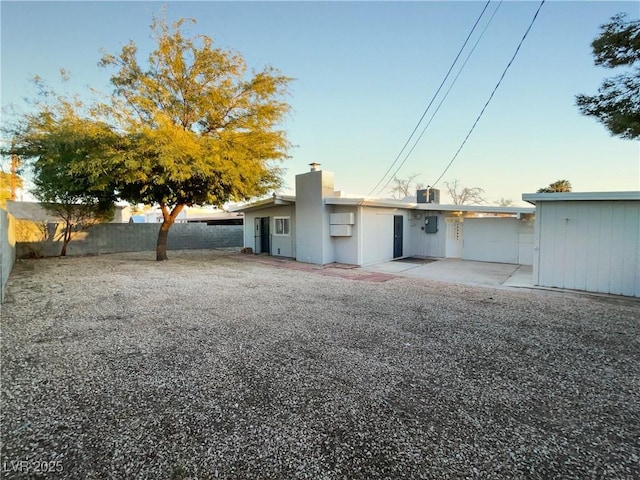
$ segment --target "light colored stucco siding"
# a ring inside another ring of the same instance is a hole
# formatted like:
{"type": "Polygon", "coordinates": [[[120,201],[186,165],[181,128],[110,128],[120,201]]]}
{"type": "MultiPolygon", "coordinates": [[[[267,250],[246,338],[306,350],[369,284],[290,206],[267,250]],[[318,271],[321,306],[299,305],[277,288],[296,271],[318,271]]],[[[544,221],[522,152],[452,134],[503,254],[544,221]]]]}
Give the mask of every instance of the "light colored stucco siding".
{"type": "Polygon", "coordinates": [[[533,247],[532,242],[533,226],[531,222],[515,218],[497,217],[471,218],[464,218],[463,249],[463,259],[468,260],[516,264],[527,262],[531,266],[533,247]],[[527,248],[532,253],[528,257],[526,254],[527,248]]]}
{"type": "Polygon", "coordinates": [[[403,252],[404,256],[410,255],[409,247],[410,247],[409,237],[410,233],[409,220],[409,212],[406,210],[387,208],[362,208],[362,265],[366,265],[394,259],[393,258],[394,224],[394,215],[401,215],[404,217],[403,224],[403,252]]]}
{"type": "Polygon", "coordinates": [[[296,231],[295,210],[294,206],[282,206],[271,209],[270,220],[271,244],[271,254],[275,256],[279,256],[295,258],[295,237],[296,231]],[[290,235],[275,235],[275,217],[290,217],[290,235]]]}
{"type": "Polygon", "coordinates": [[[325,171],[313,171],[296,176],[296,194],[295,213],[297,225],[295,243],[296,257],[298,261],[319,264],[324,264],[332,261],[333,255],[331,241],[329,235],[329,213],[325,207],[323,197],[333,194],[333,173],[325,171]]]}
{"type": "Polygon", "coordinates": [[[640,297],[640,201],[560,201],[556,202],[539,202],[537,206],[536,244],[537,250],[534,266],[534,281],[539,285],[640,297]]]}
{"type": "Polygon", "coordinates": [[[331,237],[333,248],[334,260],[335,262],[355,265],[359,264],[358,240],[359,230],[358,208],[356,207],[335,205],[330,211],[332,213],[354,213],[355,223],[351,227],[352,235],[349,237],[331,237]]]}
{"type": "Polygon", "coordinates": [[[4,302],[4,288],[12,269],[16,259],[16,247],[15,224],[15,218],[4,209],[0,209],[0,303],[4,302]]]}
{"type": "Polygon", "coordinates": [[[445,215],[433,212],[416,211],[414,212],[409,212],[409,232],[410,238],[409,247],[411,251],[407,252],[411,255],[441,258],[445,256],[446,227],[445,222],[445,215]],[[423,229],[426,215],[438,217],[438,233],[426,233],[423,229]]]}
{"type": "Polygon", "coordinates": [[[258,212],[244,212],[243,229],[243,246],[246,248],[251,248],[255,250],[255,239],[254,237],[255,219],[258,215],[258,212]]]}
{"type": "Polygon", "coordinates": [[[272,255],[295,258],[295,235],[296,231],[295,210],[294,205],[283,205],[270,207],[250,212],[245,212],[244,221],[244,246],[249,247],[256,251],[255,226],[255,218],[269,217],[270,245],[272,255]],[[274,217],[290,217],[291,234],[288,236],[278,236],[274,234],[275,230],[274,217]]]}

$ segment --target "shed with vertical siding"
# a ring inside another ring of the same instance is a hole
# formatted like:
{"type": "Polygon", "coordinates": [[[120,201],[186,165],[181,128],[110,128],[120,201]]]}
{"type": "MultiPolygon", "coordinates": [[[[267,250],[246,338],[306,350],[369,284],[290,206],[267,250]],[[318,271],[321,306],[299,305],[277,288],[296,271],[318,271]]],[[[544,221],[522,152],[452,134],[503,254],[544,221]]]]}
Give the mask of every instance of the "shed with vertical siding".
{"type": "Polygon", "coordinates": [[[640,297],[640,192],[578,192],[523,194],[522,199],[536,205],[534,239],[533,280],[536,285],[640,297]]]}

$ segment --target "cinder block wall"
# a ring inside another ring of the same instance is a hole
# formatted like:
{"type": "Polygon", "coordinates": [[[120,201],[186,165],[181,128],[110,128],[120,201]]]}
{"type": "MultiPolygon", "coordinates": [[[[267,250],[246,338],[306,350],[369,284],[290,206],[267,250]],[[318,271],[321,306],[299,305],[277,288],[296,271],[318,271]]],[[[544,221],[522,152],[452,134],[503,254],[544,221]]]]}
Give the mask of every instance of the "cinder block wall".
{"type": "MultiPolygon", "coordinates": [[[[107,223],[95,225],[84,231],[74,233],[67,249],[67,256],[80,255],[92,255],[125,252],[142,251],[155,251],[160,224],[120,224],[107,223]]],[[[174,224],[169,232],[167,250],[220,248],[227,247],[243,247],[243,225],[208,225],[200,223],[191,224],[174,224]]],[[[56,256],[60,254],[62,243],[60,239],[63,230],[60,225],[55,232],[51,232],[47,240],[39,242],[23,241],[19,238],[17,244],[17,258],[31,257],[35,253],[39,256],[56,256]]]]}
{"type": "Polygon", "coordinates": [[[0,303],[4,302],[4,288],[15,262],[16,256],[15,225],[15,220],[13,216],[9,214],[6,210],[0,208],[0,285],[0,303]]]}

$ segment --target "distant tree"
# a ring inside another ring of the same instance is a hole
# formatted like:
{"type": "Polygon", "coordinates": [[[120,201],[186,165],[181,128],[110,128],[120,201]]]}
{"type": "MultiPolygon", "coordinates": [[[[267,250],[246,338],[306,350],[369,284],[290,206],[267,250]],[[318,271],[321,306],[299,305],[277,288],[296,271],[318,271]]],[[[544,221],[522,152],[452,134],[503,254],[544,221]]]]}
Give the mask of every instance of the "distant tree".
{"type": "Polygon", "coordinates": [[[503,197],[494,203],[497,203],[495,204],[501,207],[508,207],[513,206],[514,202],[512,199],[506,199],[503,197]]]}
{"type": "Polygon", "coordinates": [[[103,176],[99,170],[91,173],[86,171],[86,166],[94,156],[101,156],[108,146],[118,140],[107,125],[82,119],[76,111],[78,103],[58,97],[57,103],[53,108],[40,103],[40,109],[37,113],[25,116],[24,123],[16,136],[17,142],[13,152],[28,160],[33,173],[34,196],[43,203],[43,207],[62,221],[64,225],[63,234],[63,243],[60,255],[65,256],[73,231],[84,228],[95,223],[113,219],[115,195],[108,176],[103,176]]]}
{"type": "Polygon", "coordinates": [[[0,207],[5,208],[7,200],[15,200],[14,195],[15,189],[21,189],[23,186],[23,181],[21,177],[17,175],[8,172],[0,171],[0,207]]]}
{"type": "Polygon", "coordinates": [[[537,192],[540,193],[569,192],[573,191],[570,182],[567,180],[558,180],[550,184],[549,186],[540,188],[537,192]]]}
{"type": "Polygon", "coordinates": [[[632,67],[630,71],[604,80],[596,95],[591,96],[583,95],[576,95],[576,103],[582,114],[595,117],[604,124],[611,134],[627,139],[635,139],[640,137],[640,67],[638,63],[640,59],[640,20],[627,20],[626,14],[619,14],[611,18],[610,22],[601,26],[601,32],[591,44],[596,64],[609,68],[624,66],[632,67]]]}
{"type": "Polygon", "coordinates": [[[407,197],[415,194],[417,190],[423,188],[423,184],[415,181],[419,174],[414,174],[405,179],[394,176],[392,180],[393,184],[390,190],[392,194],[392,198],[401,200],[407,197]]]}
{"type": "Polygon", "coordinates": [[[446,187],[454,205],[483,204],[487,202],[483,195],[485,191],[481,188],[477,187],[463,187],[457,179],[450,182],[445,182],[446,187]]]}
{"type": "Polygon", "coordinates": [[[132,203],[158,204],[164,217],[157,240],[156,260],[167,260],[166,248],[168,232],[184,206],[211,204],[219,207],[231,200],[242,200],[262,195],[276,189],[281,183],[281,171],[276,162],[286,159],[289,146],[285,132],[277,128],[290,108],[283,99],[290,79],[270,67],[246,77],[246,63],[238,53],[214,47],[211,39],[206,36],[186,37],[183,31],[187,20],[181,19],[169,26],[164,18],[154,20],[151,27],[156,46],[143,67],[136,58],[137,48],[133,42],[126,45],[119,55],[104,54],[100,65],[119,69],[111,78],[114,89],[112,103],[103,109],[118,131],[124,133],[124,141],[119,145],[120,154],[109,157],[111,162],[108,169],[117,181],[119,197],[132,203]]]}

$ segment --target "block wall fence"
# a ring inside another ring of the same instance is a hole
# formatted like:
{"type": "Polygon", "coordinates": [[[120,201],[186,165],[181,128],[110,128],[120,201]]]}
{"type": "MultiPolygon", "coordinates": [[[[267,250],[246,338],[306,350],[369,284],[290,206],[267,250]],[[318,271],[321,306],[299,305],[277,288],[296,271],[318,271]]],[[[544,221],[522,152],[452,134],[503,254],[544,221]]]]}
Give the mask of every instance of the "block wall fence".
{"type": "MultiPolygon", "coordinates": [[[[67,248],[67,256],[82,255],[93,255],[124,252],[155,251],[160,224],[138,224],[134,223],[124,224],[105,223],[96,225],[82,231],[75,232],[67,248]]],[[[169,232],[167,246],[168,250],[221,248],[228,247],[243,247],[243,225],[207,225],[203,223],[177,223],[172,226],[169,232]]],[[[62,225],[49,224],[46,230],[46,239],[16,238],[16,258],[59,256],[62,246],[62,225]]]]}

